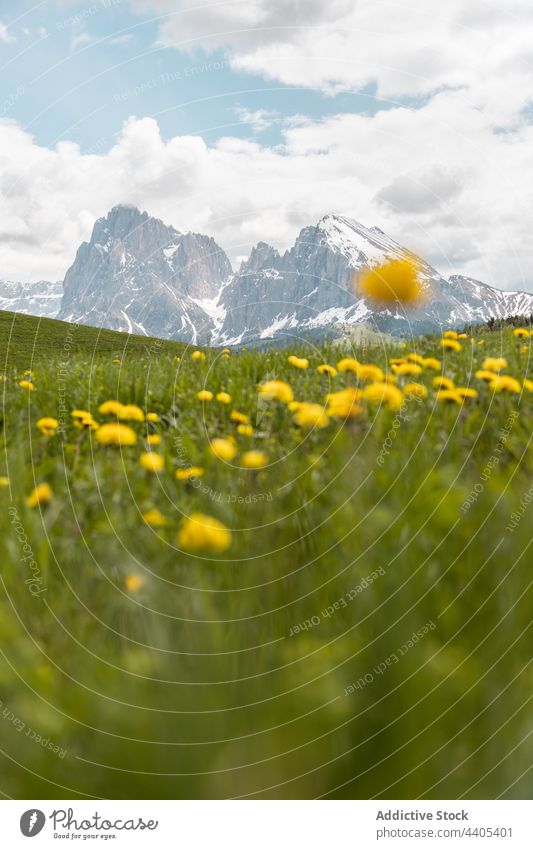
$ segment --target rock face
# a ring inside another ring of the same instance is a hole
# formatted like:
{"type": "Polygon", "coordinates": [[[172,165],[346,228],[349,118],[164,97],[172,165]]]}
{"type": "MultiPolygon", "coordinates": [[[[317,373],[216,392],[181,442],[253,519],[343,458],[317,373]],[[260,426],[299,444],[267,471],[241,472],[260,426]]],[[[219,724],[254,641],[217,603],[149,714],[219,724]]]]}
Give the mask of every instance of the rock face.
{"type": "Polygon", "coordinates": [[[59,312],[63,290],[62,282],[55,282],[41,281],[33,284],[7,281],[0,281],[0,309],[23,313],[42,317],[55,318],[59,312]]]}
{"type": "Polygon", "coordinates": [[[59,318],[102,327],[204,344],[241,344],[273,339],[290,341],[300,334],[341,335],[360,323],[394,335],[407,336],[514,314],[533,314],[533,294],[504,292],[469,278],[456,275],[447,280],[428,264],[420,261],[422,279],[427,298],[417,310],[406,312],[399,306],[380,310],[357,295],[357,275],[362,269],[392,258],[404,257],[408,251],[376,227],[367,228],[351,219],[328,214],[315,226],[303,228],[293,246],[283,254],[261,241],[234,275],[224,251],[208,236],[179,232],[133,207],[118,206],[95,224],[91,240],[80,247],[73,265],[67,273],[59,318]]]}
{"type": "Polygon", "coordinates": [[[225,254],[211,237],[190,233],[181,233],[133,207],[118,206],[95,224],[90,242],[81,244],[73,265],[67,272],[64,283],[64,292],[59,319],[142,334],[207,343],[214,331],[213,303],[223,283],[233,272],[225,254]]]}

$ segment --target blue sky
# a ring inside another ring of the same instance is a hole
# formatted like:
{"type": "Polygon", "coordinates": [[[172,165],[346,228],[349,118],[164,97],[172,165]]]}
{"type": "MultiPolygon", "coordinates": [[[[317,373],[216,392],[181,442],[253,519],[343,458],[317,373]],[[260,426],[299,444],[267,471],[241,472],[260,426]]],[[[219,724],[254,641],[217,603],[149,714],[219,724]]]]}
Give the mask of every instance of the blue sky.
{"type": "Polygon", "coordinates": [[[285,250],[301,229],[333,211],[370,226],[377,225],[446,274],[463,273],[507,289],[533,289],[533,195],[530,170],[533,157],[533,6],[526,0],[506,0],[505,5],[480,0],[334,0],[103,0],[2,0],[0,18],[0,276],[22,280],[62,278],[81,241],[89,237],[95,219],[118,203],[133,203],[179,228],[213,235],[236,263],[261,239],[285,250]]]}

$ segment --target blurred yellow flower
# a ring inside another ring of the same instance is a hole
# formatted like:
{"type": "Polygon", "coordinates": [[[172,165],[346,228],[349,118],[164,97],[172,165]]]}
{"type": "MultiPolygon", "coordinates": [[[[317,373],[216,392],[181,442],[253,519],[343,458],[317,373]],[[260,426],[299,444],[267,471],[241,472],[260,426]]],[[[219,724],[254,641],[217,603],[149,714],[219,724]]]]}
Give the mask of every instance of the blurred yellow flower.
{"type": "Polygon", "coordinates": [[[160,422],[160,418],[158,414],[154,412],[148,412],[146,416],[146,420],[149,422],[155,423],[159,423],[160,422]]]}
{"type": "Polygon", "coordinates": [[[422,366],[426,365],[425,364],[425,358],[421,355],[415,352],[414,352],[407,355],[407,360],[408,360],[422,366]]]}
{"type": "Polygon", "coordinates": [[[206,356],[204,352],[198,350],[193,352],[191,356],[192,360],[197,362],[205,360],[206,356]]]}
{"type": "Polygon", "coordinates": [[[300,369],[304,369],[308,368],[309,360],[305,358],[300,358],[294,355],[288,356],[288,362],[295,367],[300,369]]]}
{"type": "Polygon", "coordinates": [[[422,371],[422,367],[414,362],[409,362],[396,365],[392,365],[392,369],[395,374],[401,376],[412,376],[420,374],[422,371]]]}
{"type": "Polygon", "coordinates": [[[455,385],[454,381],[444,376],[439,376],[432,379],[432,386],[437,389],[449,390],[453,389],[455,385]]]}
{"type": "Polygon", "coordinates": [[[143,519],[148,525],[154,527],[162,527],[167,524],[167,520],[161,512],[156,508],[151,508],[141,515],[143,519]]]}
{"type": "Polygon", "coordinates": [[[381,367],[370,364],[358,364],[356,372],[357,376],[361,381],[378,382],[383,381],[384,375],[381,367]]]}
{"type": "Polygon", "coordinates": [[[515,328],[513,331],[513,335],[518,338],[527,338],[530,334],[530,332],[525,328],[515,328]]]}
{"type": "Polygon", "coordinates": [[[361,407],[357,402],[362,396],[362,390],[350,387],[343,390],[328,394],[326,398],[328,404],[327,411],[328,416],[341,419],[354,418],[360,415],[362,411],[361,407]]]}
{"type": "Polygon", "coordinates": [[[9,478],[6,476],[0,476],[0,488],[7,488],[9,485],[9,478]]]}
{"type": "Polygon", "coordinates": [[[333,377],[337,375],[337,370],[335,367],[328,364],[322,364],[317,367],[317,371],[321,374],[324,374],[328,376],[333,377]]]}
{"type": "Polygon", "coordinates": [[[211,452],[219,459],[229,462],[234,459],[237,453],[237,447],[229,438],[216,438],[211,441],[210,448],[211,452]]]}
{"type": "Polygon", "coordinates": [[[309,429],[316,427],[321,429],[327,427],[330,422],[328,414],[322,405],[315,403],[301,403],[295,412],[293,418],[295,423],[302,428],[309,429]]]}
{"type": "Polygon", "coordinates": [[[485,370],[497,373],[506,368],[508,364],[506,358],[497,358],[489,357],[484,360],[482,369],[485,370]]]}
{"type": "Polygon", "coordinates": [[[448,330],[444,332],[443,337],[444,338],[451,339],[455,340],[458,339],[458,334],[456,331],[452,330],[448,330]]]}
{"type": "Polygon", "coordinates": [[[449,350],[455,351],[457,352],[462,350],[461,344],[456,339],[446,338],[441,339],[441,345],[444,349],[449,350]]]}
{"type": "Polygon", "coordinates": [[[211,391],[207,390],[202,390],[197,393],[197,399],[201,401],[211,401],[213,398],[213,394],[211,391]]]}
{"type": "Polygon", "coordinates": [[[478,397],[478,392],[474,388],[466,387],[456,387],[454,391],[463,399],[474,398],[478,397]]]}
{"type": "Polygon", "coordinates": [[[438,359],[429,357],[430,358],[424,358],[423,363],[423,367],[438,371],[441,369],[441,363],[438,359]]]}
{"type": "Polygon", "coordinates": [[[164,467],[164,458],[159,454],[152,452],[147,452],[140,455],[140,463],[147,471],[154,472],[161,471],[164,467]]]}
{"type": "Polygon", "coordinates": [[[490,384],[490,387],[493,391],[498,393],[503,392],[509,392],[518,394],[523,390],[518,380],[510,376],[496,375],[490,384]]]}
{"type": "Polygon", "coordinates": [[[203,552],[217,554],[225,551],[231,546],[231,531],[221,522],[215,518],[195,511],[188,517],[184,519],[178,534],[177,541],[180,548],[193,553],[203,552]]]}
{"type": "Polygon", "coordinates": [[[438,401],[445,402],[452,402],[460,405],[463,403],[463,399],[461,395],[454,389],[441,389],[436,392],[436,397],[438,401]]]}
{"type": "Polygon", "coordinates": [[[37,426],[43,435],[50,436],[54,435],[59,425],[59,423],[57,419],[50,417],[43,417],[37,421],[37,426]]]}
{"type": "Polygon", "coordinates": [[[356,359],[347,357],[340,360],[337,364],[337,370],[340,372],[350,372],[357,373],[359,367],[359,363],[356,359]]]}
{"type": "Polygon", "coordinates": [[[360,294],[369,298],[374,301],[385,303],[399,302],[406,305],[411,305],[424,298],[424,289],[421,283],[419,265],[413,260],[407,257],[402,259],[391,260],[366,271],[359,276],[359,290],[360,294]]]}
{"type": "Polygon", "coordinates": [[[119,412],[123,405],[116,400],[108,400],[100,405],[98,409],[99,413],[103,415],[111,415],[118,416],[119,412]]]}
{"type": "Polygon", "coordinates": [[[456,338],[460,340],[468,338],[467,334],[463,332],[464,333],[459,333],[456,338]]]}
{"type": "Polygon", "coordinates": [[[374,383],[367,386],[363,391],[363,398],[372,404],[384,404],[389,408],[393,410],[399,409],[402,405],[404,397],[402,392],[398,387],[385,383],[374,383]]]}
{"type": "Polygon", "coordinates": [[[180,481],[187,481],[196,478],[202,477],[204,474],[204,470],[202,467],[194,466],[190,466],[184,469],[177,469],[175,474],[176,479],[180,481]]]}
{"type": "Polygon", "coordinates": [[[141,408],[134,404],[120,405],[119,403],[117,411],[117,415],[120,420],[128,420],[141,422],[145,422],[145,415],[141,408]]]}
{"type": "Polygon", "coordinates": [[[408,384],[404,387],[404,391],[405,395],[411,396],[416,398],[423,399],[427,398],[428,394],[428,390],[424,385],[419,383],[414,382],[408,384]]]}
{"type": "Polygon", "coordinates": [[[264,468],[268,463],[268,456],[264,451],[256,450],[249,450],[251,451],[244,452],[241,458],[241,464],[244,468],[253,469],[257,469],[264,468]]]}
{"type": "Polygon", "coordinates": [[[533,380],[529,379],[524,379],[523,382],[523,387],[529,391],[533,391],[533,380]]]}
{"type": "Polygon", "coordinates": [[[226,348],[224,350],[223,348],[222,354],[226,355],[230,355],[231,352],[230,349],[226,348]]]}
{"type": "Polygon", "coordinates": [[[292,389],[289,384],[281,380],[275,379],[258,385],[257,389],[261,397],[270,400],[275,400],[288,405],[294,398],[292,389]]]}
{"type": "Polygon", "coordinates": [[[249,424],[250,422],[249,416],[236,410],[232,410],[230,416],[230,420],[241,424],[249,424]]]}
{"type": "Polygon", "coordinates": [[[222,392],[217,393],[216,398],[217,401],[224,404],[230,404],[232,400],[231,395],[226,392],[222,391],[222,392]]]}
{"type": "Polygon", "coordinates": [[[48,483],[42,483],[33,489],[26,499],[26,505],[31,508],[33,508],[39,505],[49,503],[53,497],[52,489],[48,483]]]}
{"type": "Polygon", "coordinates": [[[151,446],[156,446],[160,445],[161,441],[161,436],[158,434],[152,434],[147,436],[147,443],[151,446]]]}
{"type": "Polygon", "coordinates": [[[19,386],[24,389],[31,391],[33,391],[35,387],[34,388],[34,384],[30,381],[26,380],[22,380],[19,382],[19,386]]]}
{"type": "Polygon", "coordinates": [[[478,347],[479,346],[483,345],[485,344],[485,340],[483,339],[477,342],[478,347]]]}
{"type": "Polygon", "coordinates": [[[254,432],[253,426],[250,424],[239,424],[237,427],[237,431],[240,435],[247,436],[252,436],[254,432]]]}
{"type": "Polygon", "coordinates": [[[387,373],[383,377],[382,382],[393,384],[395,384],[399,381],[396,375],[387,373]]]}
{"type": "Polygon", "coordinates": [[[144,580],[140,576],[134,575],[128,575],[125,580],[125,585],[128,591],[133,592],[137,591],[144,585],[144,580]]]}
{"type": "Polygon", "coordinates": [[[136,444],[137,440],[137,436],[131,427],[118,423],[109,423],[101,426],[96,432],[95,438],[100,444],[107,445],[131,446],[136,444]]]}
{"type": "Polygon", "coordinates": [[[479,379],[483,380],[487,382],[491,382],[496,376],[494,372],[482,369],[484,370],[479,370],[475,372],[475,377],[479,379]]]}

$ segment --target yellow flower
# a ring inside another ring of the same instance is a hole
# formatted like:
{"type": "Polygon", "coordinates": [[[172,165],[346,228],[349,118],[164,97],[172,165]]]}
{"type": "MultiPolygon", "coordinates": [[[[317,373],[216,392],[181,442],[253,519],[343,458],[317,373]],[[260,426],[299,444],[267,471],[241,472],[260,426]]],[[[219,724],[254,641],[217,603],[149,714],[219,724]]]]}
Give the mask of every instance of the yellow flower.
{"type": "Polygon", "coordinates": [[[300,369],[304,369],[308,368],[309,360],[305,358],[300,358],[294,355],[288,356],[288,362],[295,367],[300,369]]]}
{"type": "Polygon", "coordinates": [[[201,401],[211,401],[213,398],[213,394],[211,391],[207,390],[202,390],[197,393],[197,399],[201,401]]]}
{"type": "Polygon", "coordinates": [[[489,382],[495,379],[496,375],[493,371],[483,370],[479,370],[475,372],[475,377],[482,380],[489,382]]]}
{"type": "Polygon", "coordinates": [[[468,387],[456,387],[454,391],[463,399],[470,398],[474,398],[478,397],[478,393],[475,389],[468,387]]]}
{"type": "Polygon", "coordinates": [[[441,341],[441,345],[444,349],[449,350],[455,351],[457,352],[462,350],[461,344],[456,339],[444,338],[441,341]]]}
{"type": "Polygon", "coordinates": [[[231,352],[230,349],[226,348],[224,350],[223,348],[222,354],[226,355],[230,355],[231,352]]]}
{"type": "Polygon", "coordinates": [[[504,358],[495,358],[489,357],[484,360],[483,365],[483,370],[499,373],[503,369],[507,368],[507,360],[504,358]]]}
{"type": "Polygon", "coordinates": [[[289,384],[281,380],[275,379],[259,385],[257,388],[261,397],[270,400],[275,400],[288,405],[294,398],[292,389],[289,384]]]}
{"type": "Polygon", "coordinates": [[[232,400],[231,395],[226,392],[222,391],[222,392],[217,393],[216,398],[217,401],[224,404],[230,404],[232,400]]]}
{"type": "Polygon", "coordinates": [[[407,360],[408,360],[422,366],[426,365],[425,364],[425,358],[417,353],[414,352],[407,355],[407,360]]]}
{"type": "Polygon", "coordinates": [[[34,388],[34,384],[30,381],[26,380],[22,380],[19,382],[19,386],[24,389],[26,389],[29,391],[33,391],[35,387],[34,388]]]}
{"type": "Polygon", "coordinates": [[[499,393],[503,391],[519,394],[521,392],[522,388],[518,380],[512,377],[508,376],[497,375],[490,384],[490,388],[495,392],[499,393]]]}
{"type": "Polygon", "coordinates": [[[234,459],[237,453],[237,448],[231,440],[227,438],[214,438],[210,445],[211,452],[219,459],[229,462],[234,459]]]}
{"type": "Polygon", "coordinates": [[[359,363],[353,358],[348,357],[340,360],[337,364],[337,370],[340,372],[348,372],[357,373],[359,367],[359,363]]]}
{"type": "Polygon", "coordinates": [[[35,487],[26,499],[26,506],[33,508],[42,504],[46,504],[50,502],[53,496],[52,489],[48,483],[43,483],[35,487]]]}
{"type": "Polygon", "coordinates": [[[464,339],[468,338],[467,334],[465,333],[459,333],[457,337],[457,339],[461,340],[464,339]]]}
{"type": "Polygon", "coordinates": [[[404,387],[404,393],[409,396],[415,397],[421,399],[427,398],[428,394],[427,388],[422,384],[413,382],[408,384],[404,387]]]}
{"type": "Polygon", "coordinates": [[[135,592],[139,590],[144,584],[144,580],[140,576],[134,575],[128,575],[125,580],[125,585],[129,592],[135,592]]]}
{"type": "Polygon", "coordinates": [[[408,362],[401,364],[397,365],[393,365],[392,368],[395,374],[401,376],[412,376],[420,374],[422,370],[421,366],[413,362],[408,362]]]}
{"type": "Polygon", "coordinates": [[[397,376],[393,374],[385,374],[383,377],[382,382],[393,384],[397,384],[398,380],[397,376]]]}
{"type": "Polygon", "coordinates": [[[463,403],[463,399],[461,395],[454,389],[441,389],[436,392],[436,397],[438,401],[445,402],[453,402],[460,405],[463,403]]]}
{"type": "Polygon", "coordinates": [[[88,419],[92,419],[92,415],[89,411],[83,410],[75,410],[71,412],[71,416],[75,421],[80,420],[88,419]]]}
{"type": "Polygon", "coordinates": [[[456,340],[458,339],[458,334],[456,331],[452,330],[448,330],[444,332],[443,337],[444,338],[456,340]]]}
{"type": "Polygon", "coordinates": [[[205,353],[202,351],[197,350],[193,352],[192,357],[191,357],[193,361],[201,361],[205,360],[205,353]]]}
{"type": "Polygon", "coordinates": [[[424,368],[427,368],[438,371],[441,369],[441,362],[435,358],[424,358],[423,364],[424,368]]]}
{"type": "Polygon", "coordinates": [[[114,364],[119,365],[121,364],[121,360],[117,358],[116,358],[112,360],[113,365],[114,364]]]}
{"type": "Polygon", "coordinates": [[[176,470],[175,475],[176,479],[180,481],[187,481],[196,478],[202,477],[204,474],[204,470],[202,467],[194,466],[190,466],[184,469],[180,469],[176,470]]]}
{"type": "Polygon", "coordinates": [[[96,439],[100,444],[107,445],[131,446],[136,444],[137,440],[137,436],[131,427],[118,423],[109,423],[101,426],[96,432],[96,439]]]}
{"type": "Polygon", "coordinates": [[[402,259],[391,260],[368,270],[361,275],[359,281],[359,289],[361,294],[375,301],[386,303],[397,302],[404,304],[412,304],[424,298],[424,291],[420,278],[420,270],[418,264],[410,258],[406,257],[402,259]]]}
{"type": "Polygon", "coordinates": [[[520,348],[520,353],[523,354],[529,354],[530,350],[530,346],[528,345],[521,345],[520,348]]]}
{"type": "Polygon", "coordinates": [[[149,525],[153,527],[162,527],[167,524],[167,520],[160,511],[156,508],[151,508],[142,515],[143,520],[149,525]]]}
{"type": "Polygon", "coordinates": [[[248,424],[239,424],[237,427],[237,431],[240,435],[247,436],[252,436],[254,432],[252,425],[248,424]]]}
{"type": "Polygon", "coordinates": [[[160,455],[156,453],[152,452],[141,453],[140,460],[140,464],[148,471],[152,472],[156,472],[161,471],[164,467],[164,458],[160,455]]]}
{"type": "Polygon", "coordinates": [[[327,413],[331,417],[344,419],[357,417],[362,411],[361,405],[355,403],[362,397],[362,390],[350,387],[343,390],[328,394],[326,398],[328,404],[327,413]]]}
{"type": "Polygon", "coordinates": [[[449,390],[453,389],[455,385],[454,381],[444,376],[440,376],[433,378],[432,383],[433,387],[437,389],[449,390]]]}
{"type": "Polygon", "coordinates": [[[249,416],[236,410],[232,410],[230,415],[230,419],[235,422],[242,424],[249,424],[250,422],[249,416]]]}
{"type": "Polygon", "coordinates": [[[34,372],[30,369],[28,369],[24,371],[23,374],[25,376],[33,377],[34,376],[34,372]]]}
{"type": "Polygon", "coordinates": [[[369,364],[358,364],[356,373],[358,378],[363,381],[376,382],[382,382],[384,378],[384,374],[381,368],[377,366],[369,364]]]}
{"type": "Polygon", "coordinates": [[[37,425],[43,435],[50,436],[54,435],[59,425],[59,421],[54,418],[49,417],[45,417],[38,420],[37,425]]]}
{"type": "Polygon", "coordinates": [[[528,379],[524,379],[523,382],[523,387],[529,391],[533,391],[533,380],[528,379]]]}
{"type": "Polygon", "coordinates": [[[363,391],[363,398],[373,404],[386,404],[391,410],[399,409],[402,405],[404,396],[402,392],[398,387],[385,383],[374,383],[367,386],[363,391]]]}
{"type": "Polygon", "coordinates": [[[483,345],[485,344],[485,340],[483,339],[477,342],[478,347],[479,346],[483,345]]]}
{"type": "Polygon", "coordinates": [[[129,420],[143,422],[145,421],[144,412],[137,405],[131,404],[118,406],[117,415],[120,420],[129,420]]]}
{"type": "Polygon", "coordinates": [[[221,522],[215,518],[195,511],[188,517],[183,520],[178,536],[177,541],[180,548],[193,553],[206,552],[215,554],[222,553],[231,546],[231,531],[221,522]]]}
{"type": "Polygon", "coordinates": [[[158,434],[152,434],[147,436],[147,441],[150,446],[156,446],[160,445],[161,441],[161,436],[158,434]]]}
{"type": "Polygon", "coordinates": [[[88,414],[90,415],[80,418],[76,418],[74,422],[76,427],[81,430],[88,429],[93,430],[97,430],[99,426],[98,422],[93,419],[92,415],[88,414]]]}
{"type": "Polygon", "coordinates": [[[244,453],[241,459],[241,463],[244,468],[253,469],[259,469],[265,467],[268,463],[268,456],[265,452],[258,450],[251,450],[244,453]]]}
{"type": "Polygon", "coordinates": [[[335,367],[328,364],[322,364],[317,367],[317,371],[321,374],[324,374],[330,377],[334,377],[337,373],[337,369],[335,367]]]}
{"type": "Polygon", "coordinates": [[[146,416],[146,420],[149,422],[155,423],[159,423],[160,422],[160,418],[158,414],[154,412],[148,412],[146,416]]]}
{"type": "Polygon", "coordinates": [[[527,338],[530,334],[530,332],[525,328],[515,328],[513,331],[513,335],[518,338],[527,338]]]}
{"type": "Polygon", "coordinates": [[[317,427],[321,429],[327,427],[330,422],[329,416],[324,408],[320,404],[312,403],[301,403],[298,408],[293,417],[296,424],[303,428],[312,428],[317,427]]]}
{"type": "Polygon", "coordinates": [[[0,476],[0,488],[7,488],[9,485],[9,478],[6,476],[0,476]]]}

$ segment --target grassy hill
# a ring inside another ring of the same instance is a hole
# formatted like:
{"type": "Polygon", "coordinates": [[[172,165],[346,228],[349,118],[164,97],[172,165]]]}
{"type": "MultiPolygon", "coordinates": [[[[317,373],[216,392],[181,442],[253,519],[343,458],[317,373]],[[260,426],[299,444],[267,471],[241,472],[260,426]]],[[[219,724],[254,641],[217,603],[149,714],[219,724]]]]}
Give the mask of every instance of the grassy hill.
{"type": "Polygon", "coordinates": [[[5,792],[15,798],[211,798],[230,797],[529,798],[533,748],[528,693],[531,689],[531,420],[533,405],[530,338],[516,338],[510,328],[446,347],[435,337],[344,351],[331,344],[226,354],[212,350],[199,360],[181,346],[4,314],[2,344],[9,357],[3,383],[0,443],[0,768],[5,792]],[[444,377],[454,388],[439,392],[434,383],[444,377]],[[64,339],[72,332],[74,345],[63,355],[64,339]],[[276,390],[256,389],[276,379],[276,390]]]}

